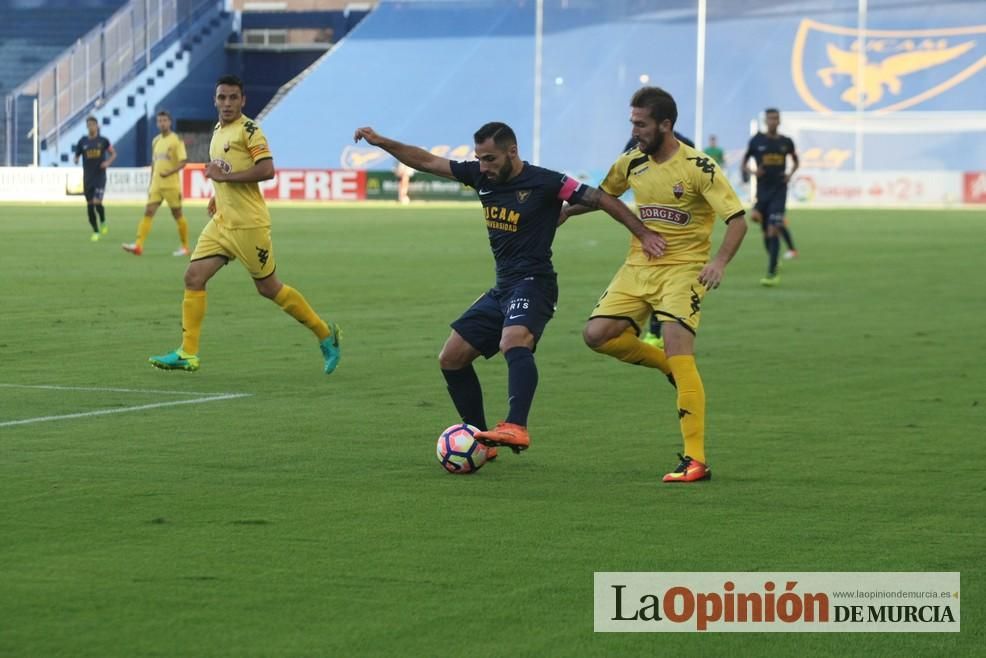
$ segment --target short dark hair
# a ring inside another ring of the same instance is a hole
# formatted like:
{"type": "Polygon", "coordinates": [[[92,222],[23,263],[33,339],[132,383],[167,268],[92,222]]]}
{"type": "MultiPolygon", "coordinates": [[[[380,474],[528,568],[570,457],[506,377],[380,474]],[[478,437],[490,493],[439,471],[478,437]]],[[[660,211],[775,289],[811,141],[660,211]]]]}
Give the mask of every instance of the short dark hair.
{"type": "Polygon", "coordinates": [[[228,74],[220,77],[216,82],[217,87],[221,85],[234,86],[239,87],[241,94],[244,92],[242,80],[234,75],[228,74]]]}
{"type": "Polygon", "coordinates": [[[95,116],[91,115],[86,118],[86,123],[90,122],[94,122],[99,123],[98,119],[95,116]]]}
{"type": "Polygon", "coordinates": [[[173,120],[171,114],[166,110],[161,109],[163,110],[159,110],[156,114],[157,117],[163,116],[167,117],[169,120],[173,120]]]}
{"type": "Polygon", "coordinates": [[[492,138],[496,146],[501,149],[505,149],[517,144],[516,136],[513,130],[506,124],[502,122],[490,122],[485,124],[474,133],[474,141],[478,144],[484,142],[488,139],[492,138]]]}
{"type": "Polygon", "coordinates": [[[773,107],[770,107],[765,109],[764,113],[767,114],[777,114],[779,115],[780,113],[778,109],[773,107]]]}
{"type": "Polygon", "coordinates": [[[658,87],[647,86],[640,89],[634,94],[631,100],[631,107],[649,110],[650,116],[659,123],[665,120],[670,120],[672,128],[676,122],[678,114],[676,104],[672,96],[666,91],[658,87]]]}

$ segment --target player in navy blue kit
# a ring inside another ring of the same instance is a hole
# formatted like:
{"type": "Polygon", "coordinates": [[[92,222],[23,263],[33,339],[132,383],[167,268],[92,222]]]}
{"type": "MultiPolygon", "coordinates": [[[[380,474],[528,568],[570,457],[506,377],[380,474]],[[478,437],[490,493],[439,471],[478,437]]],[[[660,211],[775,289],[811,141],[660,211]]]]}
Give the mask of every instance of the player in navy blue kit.
{"type": "Polygon", "coordinates": [[[516,137],[512,129],[502,122],[486,123],[474,134],[476,161],[451,161],[424,150],[381,136],[369,127],[358,128],[353,138],[378,146],[409,167],[459,181],[475,189],[482,205],[490,242],[496,265],[496,284],[450,325],[452,330],[438,358],[451,398],[463,421],[483,430],[475,438],[490,447],[505,445],[519,453],[531,444],[526,424],[539,377],[533,353],[548,321],[552,318],[558,296],[557,277],[551,261],[551,249],[563,201],[603,209],[642,241],[645,252],[656,259],[664,252],[664,238],[649,229],[619,200],[557,172],[532,165],[519,158],[516,137]],[[481,386],[472,364],[480,355],[489,358],[502,351],[508,364],[508,414],[505,421],[487,431],[481,386]]]}
{"type": "Polygon", "coordinates": [[[75,155],[74,161],[77,165],[81,156],[83,164],[83,182],[89,222],[93,230],[91,241],[98,242],[101,228],[103,234],[108,233],[104,208],[102,201],[106,184],[106,170],[116,158],[116,154],[109,140],[99,134],[98,120],[91,116],[86,119],[87,135],[79,140],[74,148],[75,155]]]}
{"type": "MultiPolygon", "coordinates": [[[[767,276],[759,282],[766,286],[777,286],[780,282],[777,270],[780,247],[780,235],[784,225],[787,190],[787,184],[799,165],[794,143],[789,137],[779,134],[780,114],[777,109],[768,108],[765,112],[766,133],[759,133],[751,138],[742,162],[744,167],[751,157],[756,161],[757,197],[752,219],[763,227],[765,245],[769,258],[767,276]],[[790,172],[786,171],[788,155],[793,160],[793,167],[790,172]]],[[[788,236],[788,243],[793,251],[793,244],[788,236]]]]}

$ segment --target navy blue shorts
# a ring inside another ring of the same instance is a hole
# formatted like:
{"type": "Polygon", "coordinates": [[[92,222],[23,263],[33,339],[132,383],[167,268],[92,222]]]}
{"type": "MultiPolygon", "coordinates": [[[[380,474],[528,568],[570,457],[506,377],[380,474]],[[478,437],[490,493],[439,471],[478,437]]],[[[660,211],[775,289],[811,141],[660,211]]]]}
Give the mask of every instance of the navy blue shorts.
{"type": "Polygon", "coordinates": [[[758,189],[758,197],[755,209],[763,219],[762,225],[765,229],[768,226],[779,226],[783,224],[786,208],[786,201],[787,193],[786,186],[769,191],[765,190],[761,193],[758,189]]]}
{"type": "Polygon", "coordinates": [[[548,322],[553,317],[558,297],[557,280],[553,277],[527,277],[509,289],[492,288],[472,304],[451,326],[462,338],[488,359],[498,353],[502,332],[505,327],[518,325],[526,327],[533,335],[536,343],[540,338],[548,322]]]}
{"type": "Polygon", "coordinates": [[[91,203],[95,201],[101,202],[103,198],[106,182],[105,176],[101,180],[97,179],[93,181],[84,181],[84,196],[87,202],[91,203]]]}

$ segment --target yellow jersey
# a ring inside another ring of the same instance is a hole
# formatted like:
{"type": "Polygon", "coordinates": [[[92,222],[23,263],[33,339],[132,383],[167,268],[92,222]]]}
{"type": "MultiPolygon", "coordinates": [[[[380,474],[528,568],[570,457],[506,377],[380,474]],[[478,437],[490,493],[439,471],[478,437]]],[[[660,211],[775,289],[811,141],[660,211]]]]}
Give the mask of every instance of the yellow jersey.
{"type": "MultiPolygon", "coordinates": [[[[250,168],[261,161],[272,158],[266,138],[258,125],[245,115],[225,126],[217,124],[210,145],[209,155],[212,162],[217,164],[227,173],[241,172],[250,168]]],[[[221,226],[234,229],[270,227],[269,212],[257,182],[213,182],[217,211],[213,218],[221,226]]]]}
{"type": "Polygon", "coordinates": [[[187,160],[185,144],[176,133],[172,132],[166,137],[159,134],[152,142],[152,158],[153,168],[151,186],[159,189],[166,188],[181,188],[181,175],[176,173],[166,177],[160,176],[161,172],[169,172],[178,167],[180,162],[187,160]]]}
{"type": "Polygon", "coordinates": [[[679,149],[667,162],[657,163],[637,148],[628,150],[613,164],[599,189],[614,196],[621,196],[628,188],[633,190],[639,216],[648,228],[660,233],[668,241],[665,253],[660,259],[649,259],[637,238],[633,237],[625,263],[637,265],[704,263],[708,261],[711,247],[710,238],[716,215],[727,221],[744,212],[743,206],[717,163],[707,155],[679,142],[679,149]]]}

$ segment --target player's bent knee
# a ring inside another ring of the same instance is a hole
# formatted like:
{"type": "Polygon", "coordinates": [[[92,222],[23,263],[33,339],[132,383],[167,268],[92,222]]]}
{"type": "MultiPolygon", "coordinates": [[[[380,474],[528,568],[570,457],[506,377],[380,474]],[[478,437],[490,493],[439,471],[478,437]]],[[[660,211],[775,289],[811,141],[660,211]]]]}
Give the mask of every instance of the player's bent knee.
{"type": "Polygon", "coordinates": [[[519,347],[525,347],[529,349],[533,349],[535,342],[533,335],[529,333],[525,336],[514,336],[502,338],[498,346],[501,353],[505,353],[514,348],[519,347]]]}
{"type": "Polygon", "coordinates": [[[268,299],[274,299],[283,287],[283,284],[278,281],[273,275],[272,275],[264,279],[255,280],[255,285],[257,290],[260,295],[268,299]]]}
{"type": "Polygon", "coordinates": [[[585,326],[583,330],[583,339],[586,345],[593,350],[597,350],[610,340],[620,335],[625,329],[617,325],[610,325],[606,323],[601,323],[590,321],[585,326]]]}
{"type": "Polygon", "coordinates": [[[205,286],[205,282],[204,278],[190,268],[185,272],[184,279],[184,284],[186,289],[193,290],[202,290],[205,286]]]}
{"type": "Polygon", "coordinates": [[[438,356],[439,367],[443,370],[456,370],[462,368],[461,362],[443,349],[438,356]]]}
{"type": "Polygon", "coordinates": [[[458,370],[464,368],[469,365],[471,361],[466,354],[452,350],[447,347],[443,348],[438,357],[439,365],[442,370],[458,370]]]}

